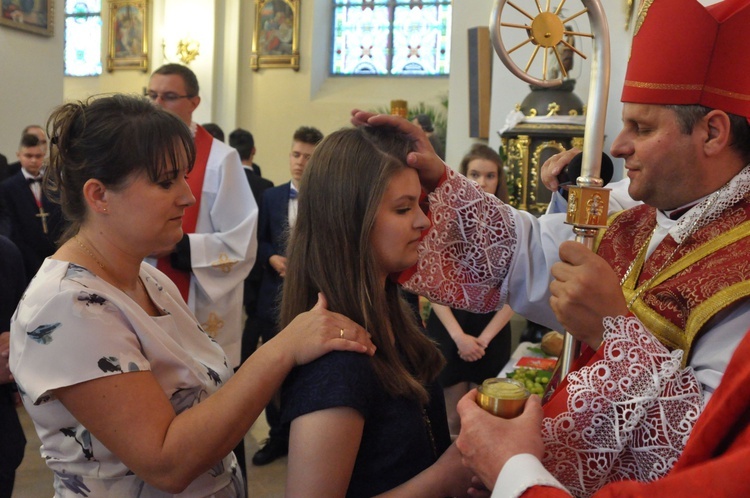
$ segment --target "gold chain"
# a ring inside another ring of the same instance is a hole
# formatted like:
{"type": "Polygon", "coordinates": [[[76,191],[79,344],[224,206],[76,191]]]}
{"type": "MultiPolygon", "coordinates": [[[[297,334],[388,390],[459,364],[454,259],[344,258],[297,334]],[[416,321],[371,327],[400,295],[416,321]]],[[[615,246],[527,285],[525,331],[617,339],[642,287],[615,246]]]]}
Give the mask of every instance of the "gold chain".
{"type": "Polygon", "coordinates": [[[81,242],[77,235],[75,235],[74,238],[83,251],[89,255],[99,266],[102,270],[106,271],[105,267],[99,260],[86,245],[81,242]]]}
{"type": "MultiPolygon", "coordinates": [[[[105,267],[93,253],[76,235],[74,238],[83,251],[91,257],[98,265],[103,271],[107,271],[105,267]]],[[[140,286],[146,293],[148,296],[148,292],[143,281],[139,276],[137,279],[140,286]]],[[[131,294],[123,288],[118,286],[122,291],[129,295],[131,294]]]]}

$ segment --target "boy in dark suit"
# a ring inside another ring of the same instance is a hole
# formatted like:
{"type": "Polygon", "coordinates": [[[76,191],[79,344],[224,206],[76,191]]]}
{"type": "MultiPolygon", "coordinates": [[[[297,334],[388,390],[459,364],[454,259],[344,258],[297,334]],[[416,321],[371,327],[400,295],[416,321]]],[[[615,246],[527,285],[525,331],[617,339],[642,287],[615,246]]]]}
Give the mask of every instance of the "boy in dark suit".
{"type": "Polygon", "coordinates": [[[46,159],[46,145],[42,144],[38,136],[28,133],[22,136],[17,155],[22,169],[0,184],[0,197],[4,202],[4,209],[10,229],[10,238],[20,250],[23,256],[26,278],[30,281],[36,273],[45,258],[55,252],[55,244],[61,233],[63,224],[60,206],[48,199],[42,187],[43,170],[46,159]]]}
{"type": "Polygon", "coordinates": [[[23,273],[21,253],[9,239],[0,235],[0,304],[0,497],[11,497],[13,489],[16,469],[22,462],[26,441],[16,410],[16,393],[14,381],[9,369],[9,329],[11,317],[26,287],[26,279],[23,273]]]}
{"type": "MultiPolygon", "coordinates": [[[[260,289],[264,272],[263,265],[256,263],[245,281],[243,300],[247,317],[244,327],[242,339],[241,361],[243,362],[255,351],[260,336],[255,317],[260,289]]],[[[229,145],[238,151],[244,170],[247,179],[254,197],[259,207],[259,220],[262,215],[262,202],[263,192],[275,186],[271,181],[261,177],[256,165],[252,161],[255,150],[253,136],[249,131],[239,128],[229,134],[229,145]]]]}
{"type": "MultiPolygon", "coordinates": [[[[286,244],[289,231],[296,221],[297,207],[297,194],[300,180],[316,145],[322,140],[323,134],[317,129],[310,127],[300,127],[294,132],[290,157],[291,182],[264,191],[258,233],[258,264],[263,265],[264,270],[255,315],[252,319],[255,326],[255,335],[251,341],[255,346],[260,336],[264,342],[271,339],[278,331],[279,304],[283,282],[286,271],[286,244]]],[[[269,437],[265,444],[252,458],[253,465],[265,465],[288,453],[288,427],[280,427],[280,408],[277,397],[266,408],[266,417],[270,427],[269,437]]]]}

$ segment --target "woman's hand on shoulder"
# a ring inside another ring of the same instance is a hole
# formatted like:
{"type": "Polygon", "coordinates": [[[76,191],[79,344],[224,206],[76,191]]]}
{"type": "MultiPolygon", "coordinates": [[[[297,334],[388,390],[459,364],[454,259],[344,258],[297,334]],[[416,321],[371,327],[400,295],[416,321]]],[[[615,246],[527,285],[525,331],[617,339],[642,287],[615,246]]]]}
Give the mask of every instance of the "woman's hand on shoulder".
{"type": "Polygon", "coordinates": [[[288,342],[287,346],[293,353],[295,364],[300,365],[308,363],[333,350],[361,352],[373,356],[377,347],[372,343],[370,334],[361,326],[343,315],[328,310],[325,296],[319,292],[317,304],[309,311],[300,314],[286,327],[278,334],[277,338],[288,342]]]}

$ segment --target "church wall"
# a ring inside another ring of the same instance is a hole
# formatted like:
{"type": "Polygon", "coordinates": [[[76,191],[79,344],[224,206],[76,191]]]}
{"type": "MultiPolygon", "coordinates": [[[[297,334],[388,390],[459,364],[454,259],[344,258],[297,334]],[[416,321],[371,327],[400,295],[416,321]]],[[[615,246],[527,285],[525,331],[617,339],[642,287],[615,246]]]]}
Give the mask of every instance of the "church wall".
{"type": "MultiPolygon", "coordinates": [[[[449,98],[450,102],[448,117],[448,130],[446,144],[446,160],[447,164],[457,169],[461,159],[475,142],[487,142],[469,136],[470,123],[469,114],[469,72],[468,49],[468,29],[480,26],[487,27],[494,0],[471,0],[470,2],[453,1],[451,69],[449,98]]],[[[501,63],[493,51],[493,68],[501,63]]],[[[497,98],[494,89],[492,98],[497,98]]]]}
{"type": "Polygon", "coordinates": [[[22,129],[29,124],[38,124],[44,126],[49,113],[62,99],[63,62],[60,55],[63,49],[63,12],[57,8],[54,17],[54,37],[48,37],[11,28],[0,25],[0,58],[2,70],[0,80],[0,152],[6,156],[9,162],[15,162],[22,129]]]}
{"type": "MultiPolygon", "coordinates": [[[[253,133],[258,151],[255,161],[263,167],[264,174],[277,184],[289,180],[288,157],[294,130],[301,125],[318,127],[325,135],[349,124],[350,111],[354,108],[369,110],[389,107],[391,99],[405,99],[413,106],[420,102],[439,107],[440,98],[448,93],[448,78],[329,77],[330,2],[318,0],[314,2],[303,1],[300,34],[301,66],[298,72],[288,69],[262,69],[254,72],[249,66],[252,36],[250,30],[242,34],[240,62],[239,106],[238,123],[253,133]]],[[[251,20],[255,9],[251,2],[242,2],[242,20],[251,20]]]]}
{"type": "MultiPolygon", "coordinates": [[[[448,114],[447,163],[455,166],[474,140],[468,136],[468,96],[467,29],[488,24],[493,0],[454,1],[451,76],[442,78],[353,78],[329,76],[330,2],[321,0],[303,1],[300,39],[301,67],[297,72],[290,69],[262,69],[254,72],[249,66],[253,34],[254,2],[249,0],[153,0],[151,10],[150,71],[165,61],[162,40],[188,35],[201,40],[201,55],[190,66],[198,75],[202,88],[202,102],[194,116],[197,122],[215,121],[228,133],[237,126],[251,130],[255,135],[258,151],[256,161],[264,167],[265,174],[276,183],[288,181],[288,154],[292,132],[300,125],[313,125],[328,133],[348,125],[349,111],[356,107],[369,110],[387,107],[391,99],[406,99],[412,106],[421,102],[440,108],[440,101],[447,95],[450,104],[448,114]]],[[[49,38],[10,29],[0,29],[0,53],[4,66],[0,104],[0,152],[14,156],[20,129],[29,122],[44,121],[50,110],[64,99],[82,99],[94,94],[114,92],[142,93],[148,82],[149,73],[123,70],[87,78],[66,78],[62,77],[63,13],[60,7],[56,12],[56,34],[49,38]]],[[[605,151],[621,126],[619,97],[629,44],[622,6],[608,2],[605,6],[610,22],[613,62],[605,151]]],[[[489,145],[498,148],[500,141],[497,131],[503,126],[507,113],[528,94],[528,86],[510,74],[495,55],[493,59],[493,93],[489,145]]],[[[588,88],[588,62],[583,62],[576,93],[586,102],[588,88]]],[[[108,2],[103,2],[103,55],[107,53],[108,2]]]]}
{"type": "MultiPolygon", "coordinates": [[[[110,20],[109,2],[102,0],[102,38],[101,42],[102,58],[102,74],[98,76],[80,77],[63,77],[63,96],[66,101],[75,100],[84,100],[91,96],[118,92],[142,95],[148,80],[148,73],[140,70],[120,70],[108,72],[106,68],[106,60],[108,53],[108,36],[110,20]]],[[[149,53],[153,54],[154,47],[149,39],[149,53]]],[[[151,24],[151,12],[149,12],[149,24],[151,24]]],[[[58,0],[61,7],[63,2],[58,0]]]]}

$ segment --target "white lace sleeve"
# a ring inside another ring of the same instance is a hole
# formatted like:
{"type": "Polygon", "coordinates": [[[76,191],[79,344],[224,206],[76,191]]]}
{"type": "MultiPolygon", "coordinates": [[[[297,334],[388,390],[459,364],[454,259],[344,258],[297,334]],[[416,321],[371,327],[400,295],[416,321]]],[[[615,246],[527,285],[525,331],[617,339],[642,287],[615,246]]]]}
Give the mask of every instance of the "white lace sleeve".
{"type": "Polygon", "coordinates": [[[544,419],[542,433],[545,444],[544,466],[576,496],[588,497],[609,482],[627,479],[650,481],[665,475],[677,460],[703,407],[702,390],[691,368],[680,369],[682,350],[671,352],[654,338],[635,317],[605,318],[604,358],[569,375],[567,411],[554,417],[544,419]]]}
{"type": "Polygon", "coordinates": [[[433,224],[420,245],[420,257],[416,273],[403,283],[404,287],[414,292],[425,296],[432,301],[475,312],[488,312],[501,308],[507,299],[500,287],[508,273],[517,242],[514,219],[510,208],[493,196],[485,193],[472,182],[447,168],[447,179],[428,197],[433,224]]]}

